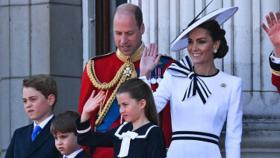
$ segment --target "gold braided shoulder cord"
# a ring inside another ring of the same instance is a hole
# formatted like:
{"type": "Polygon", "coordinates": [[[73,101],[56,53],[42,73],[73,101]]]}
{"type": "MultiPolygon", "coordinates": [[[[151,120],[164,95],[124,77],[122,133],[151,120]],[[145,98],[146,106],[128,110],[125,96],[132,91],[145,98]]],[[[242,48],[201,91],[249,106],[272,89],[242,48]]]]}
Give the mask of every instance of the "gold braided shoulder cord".
{"type": "Polygon", "coordinates": [[[274,75],[279,76],[280,76],[280,71],[279,71],[272,69],[271,70],[271,71],[274,75]]]}
{"type": "Polygon", "coordinates": [[[124,63],[118,71],[113,79],[113,80],[108,83],[101,83],[97,78],[95,74],[94,68],[91,63],[90,61],[87,65],[87,72],[90,79],[94,86],[99,89],[106,90],[110,89],[111,88],[115,85],[117,84],[117,85],[114,89],[111,95],[104,106],[104,107],[98,115],[98,117],[96,121],[95,120],[95,125],[100,125],[108,112],[116,96],[117,89],[118,89],[121,84],[122,83],[126,80],[132,77],[136,77],[137,76],[135,68],[133,64],[134,63],[128,62],[124,63]]]}
{"type": "Polygon", "coordinates": [[[106,90],[111,88],[116,85],[122,76],[123,70],[125,68],[126,64],[123,64],[116,74],[114,78],[108,83],[101,83],[98,79],[95,72],[94,66],[94,62],[93,59],[91,63],[90,60],[87,64],[87,73],[89,77],[90,80],[95,87],[99,89],[106,90]]]}
{"type": "Polygon", "coordinates": [[[96,121],[95,120],[95,125],[100,125],[108,112],[116,96],[117,89],[118,89],[121,84],[122,83],[128,78],[125,76],[123,76],[118,84],[114,90],[104,106],[104,107],[101,112],[100,112],[96,121]]]}

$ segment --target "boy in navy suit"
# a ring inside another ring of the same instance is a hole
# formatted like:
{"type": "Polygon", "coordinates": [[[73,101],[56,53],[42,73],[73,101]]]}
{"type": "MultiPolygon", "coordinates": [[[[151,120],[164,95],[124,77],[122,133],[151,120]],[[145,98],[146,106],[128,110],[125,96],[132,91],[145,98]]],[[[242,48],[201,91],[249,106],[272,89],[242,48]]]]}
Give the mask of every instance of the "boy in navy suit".
{"type": "Polygon", "coordinates": [[[54,118],[53,111],[56,101],[57,95],[57,89],[56,82],[50,77],[46,75],[35,75],[23,80],[23,102],[25,111],[27,115],[33,122],[32,124],[16,129],[13,135],[12,139],[8,148],[6,154],[5,158],[58,158],[62,155],[56,150],[54,139],[50,132],[50,128],[51,122],[54,118]]]}
{"type": "Polygon", "coordinates": [[[78,146],[77,140],[76,123],[75,123],[78,118],[79,118],[79,114],[77,112],[71,111],[67,111],[65,112],[60,114],[56,116],[56,117],[52,123],[50,129],[52,134],[55,139],[55,145],[56,147],[60,152],[63,156],[63,158],[90,158],[83,150],[79,144],[78,146]]]}

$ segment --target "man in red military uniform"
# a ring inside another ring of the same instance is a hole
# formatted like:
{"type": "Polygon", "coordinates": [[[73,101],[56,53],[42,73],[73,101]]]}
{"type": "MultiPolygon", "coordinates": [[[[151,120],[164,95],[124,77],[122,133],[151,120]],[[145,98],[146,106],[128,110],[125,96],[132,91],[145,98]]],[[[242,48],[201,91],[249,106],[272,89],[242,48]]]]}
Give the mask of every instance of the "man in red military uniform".
{"type": "Polygon", "coordinates": [[[262,25],[264,29],[271,41],[274,47],[274,51],[275,52],[271,53],[269,60],[270,60],[270,65],[272,73],[272,84],[275,85],[278,90],[279,94],[280,92],[280,12],[276,12],[275,14],[272,12],[270,12],[266,17],[267,22],[267,26],[264,24],[262,25]]]}
{"type": "MultiPolygon", "coordinates": [[[[98,57],[96,57],[88,61],[83,73],[82,78],[78,111],[82,112],[85,103],[94,89],[96,95],[99,90],[105,91],[107,93],[105,102],[101,108],[97,110],[92,114],[91,122],[92,128],[93,126],[97,132],[105,132],[117,126],[121,123],[119,109],[119,107],[115,98],[117,89],[121,83],[130,78],[139,76],[139,68],[140,60],[143,50],[151,51],[158,48],[153,43],[146,49],[142,41],[142,35],[144,32],[144,26],[142,17],[142,13],[139,7],[132,4],[123,4],[117,8],[113,21],[114,41],[117,48],[116,52],[114,52],[98,57]]],[[[153,90],[157,87],[157,84],[163,76],[163,73],[167,67],[172,63],[172,59],[168,57],[161,57],[160,62],[152,73],[151,81],[153,90]]],[[[105,147],[94,147],[92,157],[97,158],[113,158],[113,148],[105,147]]],[[[163,112],[164,117],[161,121],[168,145],[169,142],[171,131],[169,113],[169,109],[165,109],[163,112]]]]}

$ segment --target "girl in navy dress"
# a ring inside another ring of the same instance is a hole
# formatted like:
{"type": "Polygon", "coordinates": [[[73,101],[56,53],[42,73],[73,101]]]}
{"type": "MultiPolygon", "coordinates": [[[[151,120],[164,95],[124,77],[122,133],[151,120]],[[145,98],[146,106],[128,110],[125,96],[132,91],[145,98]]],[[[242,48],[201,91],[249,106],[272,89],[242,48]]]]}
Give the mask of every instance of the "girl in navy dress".
{"type": "Polygon", "coordinates": [[[78,143],[82,145],[93,147],[98,146],[109,147],[114,146],[114,157],[139,158],[159,158],[166,157],[166,151],[164,143],[163,134],[161,130],[158,126],[158,117],[152,93],[150,87],[146,83],[139,79],[136,78],[125,81],[118,89],[116,97],[120,106],[120,114],[125,122],[116,128],[104,133],[99,133],[91,129],[89,120],[93,111],[97,109],[98,106],[102,106],[106,94],[101,90],[95,97],[92,91],[91,97],[87,100],[80,118],[77,122],[78,143]]]}

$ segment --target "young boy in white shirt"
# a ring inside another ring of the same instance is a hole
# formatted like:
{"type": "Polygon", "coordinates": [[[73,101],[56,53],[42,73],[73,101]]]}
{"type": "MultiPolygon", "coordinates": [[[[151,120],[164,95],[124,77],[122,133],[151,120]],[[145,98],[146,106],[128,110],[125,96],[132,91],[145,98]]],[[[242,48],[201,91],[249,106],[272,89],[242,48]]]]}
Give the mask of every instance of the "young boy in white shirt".
{"type": "Polygon", "coordinates": [[[77,142],[77,138],[76,125],[75,121],[79,118],[79,114],[77,112],[71,111],[67,111],[60,114],[58,114],[52,123],[50,129],[52,134],[55,139],[55,145],[57,149],[63,156],[63,158],[90,158],[87,154],[77,142]]]}

